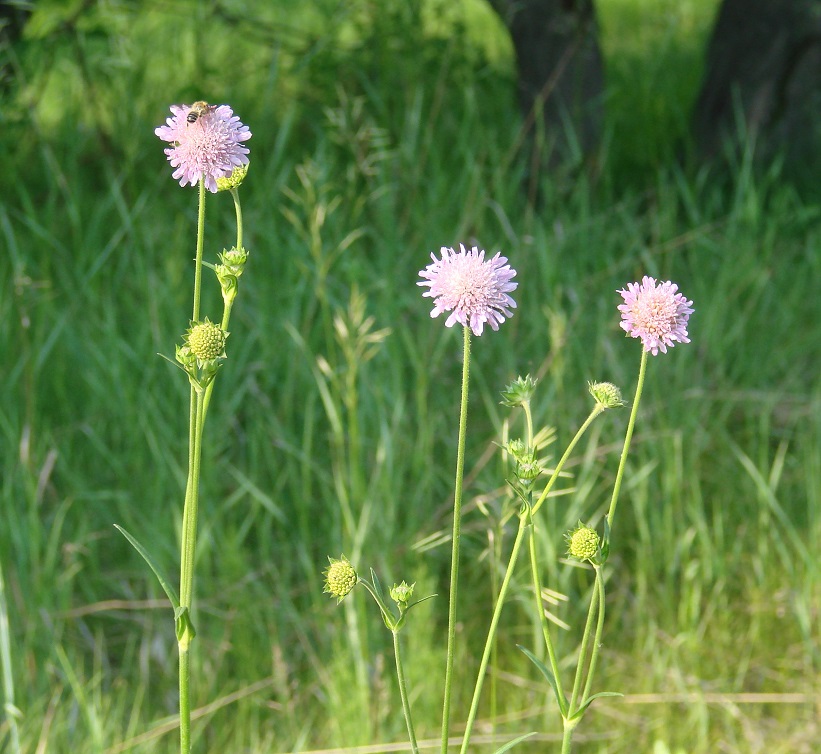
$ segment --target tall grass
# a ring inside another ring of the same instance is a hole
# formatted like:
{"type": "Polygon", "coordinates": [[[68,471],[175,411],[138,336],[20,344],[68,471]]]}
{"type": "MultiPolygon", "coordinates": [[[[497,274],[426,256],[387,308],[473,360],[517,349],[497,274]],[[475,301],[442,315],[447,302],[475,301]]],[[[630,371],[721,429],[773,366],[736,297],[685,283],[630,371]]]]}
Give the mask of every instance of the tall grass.
{"type": "MultiPolygon", "coordinates": [[[[371,27],[368,14],[346,17],[342,46],[318,17],[277,49],[255,42],[240,19],[253,70],[237,86],[209,60],[203,79],[175,70],[168,85],[136,97],[157,70],[122,67],[109,75],[132,86],[119,92],[94,75],[111,128],[70,108],[48,128],[39,119],[0,206],[0,351],[4,356],[0,549],[21,749],[25,752],[172,752],[176,748],[173,620],[157,585],[111,524],[127,527],[172,571],[181,527],[186,391],[162,358],[185,328],[195,192],[174,186],[151,132],[169,102],[209,90],[233,105],[255,132],[243,203],[251,258],[232,326],[237,332],[213,407],[204,457],[198,593],[194,744],[199,751],[281,752],[404,740],[387,635],[362,600],[338,611],[320,592],[326,555],[353,555],[388,581],[416,581],[419,594],[441,591],[448,567],[447,527],[460,370],[456,333],[432,326],[415,282],[431,250],[473,237],[486,249],[503,249],[519,272],[518,314],[474,354],[466,498],[462,669],[454,699],[454,720],[467,708],[499,556],[510,543],[488,496],[503,485],[496,446],[507,418],[497,393],[516,373],[540,375],[535,418],[556,428],[558,448],[587,413],[586,380],[607,379],[630,391],[635,359],[617,327],[615,290],[645,273],[675,280],[695,303],[690,345],[651,365],[623,503],[600,673],[604,689],[616,676],[626,699],[599,703],[578,735],[581,751],[796,752],[815,742],[821,582],[814,546],[821,534],[821,398],[818,387],[820,209],[778,177],[740,162],[728,186],[668,160],[680,121],[632,124],[652,131],[658,160],[645,164],[624,134],[614,132],[603,181],[555,187],[546,174],[539,209],[525,205],[518,159],[509,159],[518,134],[509,60],[490,65],[458,24],[449,38],[411,26],[398,9],[371,27]],[[368,333],[391,328],[366,361],[355,355],[368,333]],[[335,335],[334,320],[347,322],[348,336],[335,335]]],[[[577,624],[588,578],[562,562],[561,533],[579,519],[603,516],[625,417],[606,417],[574,459],[562,494],[546,507],[537,534],[555,558],[543,581],[558,592],[556,619],[577,624]]],[[[521,751],[545,751],[553,735],[549,693],[517,650],[540,631],[514,599],[504,614],[495,675],[495,720],[485,706],[475,751],[494,751],[489,733],[542,732],[521,751]]],[[[407,634],[408,678],[420,740],[437,738],[447,601],[421,605],[407,634]]],[[[614,117],[626,119],[627,63],[608,36],[614,117]]],[[[119,38],[138,60],[147,59],[147,28],[164,28],[151,13],[119,38]]],[[[643,68],[660,75],[670,60],[648,57],[643,68]]],[[[13,730],[1,722],[0,749],[12,746],[13,730]]],[[[196,45],[182,36],[183,69],[196,45]]],[[[100,66],[99,50],[86,46],[87,60],[100,66]]]]}

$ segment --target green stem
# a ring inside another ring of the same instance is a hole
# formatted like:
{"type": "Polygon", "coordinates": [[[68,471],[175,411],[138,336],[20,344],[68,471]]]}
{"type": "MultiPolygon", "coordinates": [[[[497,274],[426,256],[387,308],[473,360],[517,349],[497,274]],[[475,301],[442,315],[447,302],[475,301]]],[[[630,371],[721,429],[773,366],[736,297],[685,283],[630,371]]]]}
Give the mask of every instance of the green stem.
{"type": "Polygon", "coordinates": [[[545,488],[536,503],[533,505],[532,512],[535,515],[548,497],[548,495],[558,478],[559,474],[578,442],[597,416],[605,410],[603,406],[597,403],[568,446],[558,463],[545,488]]]}
{"type": "Polygon", "coordinates": [[[647,362],[647,351],[642,349],[639,375],[637,385],[620,460],[607,517],[608,526],[612,531],[613,519],[617,504],[626,463],[643,388],[647,362]]]}
{"type": "MultiPolygon", "coordinates": [[[[242,250],[243,230],[243,222],[241,205],[237,187],[230,190],[234,202],[237,225],[237,234],[236,249],[242,250]]],[[[220,326],[222,330],[227,332],[230,320],[234,300],[233,297],[228,300],[224,300],[223,316],[220,326]]],[[[205,393],[203,412],[203,423],[205,420],[214,386],[216,380],[214,378],[207,386],[205,393]]]]}
{"type": "Polygon", "coordinates": [[[572,735],[579,721],[577,720],[564,720],[563,738],[562,741],[561,754],[570,754],[572,742],[572,735]]]}
{"type": "MultiPolygon", "coordinates": [[[[196,542],[202,432],[203,428],[205,404],[203,392],[192,387],[190,396],[188,473],[183,514],[183,526],[181,546],[180,583],[180,608],[188,611],[188,620],[182,636],[178,637],[180,710],[180,754],[190,754],[190,675],[189,646],[193,637],[189,628],[193,594],[193,577],[196,542]]],[[[192,321],[198,322],[200,309],[206,190],[204,180],[199,181],[199,197],[192,321]]]]}
{"type": "Polygon", "coordinates": [[[592,595],[578,658],[572,694],[567,713],[563,718],[563,736],[561,754],[570,754],[571,750],[573,732],[580,721],[581,717],[575,717],[579,703],[579,695],[587,651],[591,635],[594,615],[598,612],[598,618],[595,641],[591,657],[585,691],[581,698],[582,704],[587,697],[595,667],[603,622],[604,605],[603,601],[604,595],[603,588],[599,584],[599,572],[597,567],[597,583],[592,595]]]}
{"type": "MultiPolygon", "coordinates": [[[[604,409],[598,403],[579,429],[559,461],[538,501],[532,508],[530,515],[521,514],[519,527],[491,622],[476,682],[461,749],[461,754],[466,754],[477,711],[491,649],[495,638],[498,622],[518,556],[528,522],[533,514],[544,501],[558,478],[573,449],[592,422],[604,409]]],[[[555,676],[559,688],[561,688],[557,672],[555,676]]]]}
{"type": "Polygon", "coordinates": [[[242,250],[243,230],[242,211],[239,196],[238,188],[230,188],[230,191],[234,202],[237,224],[237,233],[236,250],[242,250]]]}
{"type": "Polygon", "coordinates": [[[401,659],[399,637],[399,631],[392,631],[398,683],[403,711],[407,726],[409,738],[413,754],[418,754],[419,751],[415,735],[407,691],[407,686],[401,659]]]}
{"type": "Polygon", "coordinates": [[[196,249],[194,291],[192,321],[196,323],[199,319],[201,294],[202,262],[203,256],[204,240],[205,205],[206,189],[203,180],[199,180],[199,189],[198,219],[196,249]]]}
{"type": "Polygon", "coordinates": [[[204,400],[204,391],[195,391],[195,430],[191,440],[193,448],[192,463],[189,469],[189,481],[184,511],[184,527],[182,532],[180,598],[180,608],[191,608],[192,603],[193,591],[193,580],[198,510],[198,499],[200,475],[204,400]]]}
{"type": "Polygon", "coordinates": [[[581,683],[586,662],[587,650],[593,630],[593,623],[599,607],[600,592],[596,587],[592,593],[578,658],[572,693],[568,713],[568,717],[573,717],[577,711],[579,703],[579,696],[581,689],[581,683]]]}
{"type": "Polygon", "coordinates": [[[525,517],[521,515],[519,526],[503,581],[497,599],[480,665],[476,683],[460,752],[466,754],[470,740],[473,725],[478,711],[478,707],[485,676],[501,613],[516,564],[527,526],[525,517]]]}
{"type": "Polygon", "coordinates": [[[461,400],[454,500],[450,586],[446,667],[442,721],[441,754],[446,754],[448,745],[450,709],[452,693],[457,595],[458,589],[462,496],[468,400],[470,354],[470,329],[466,325],[463,329],[463,351],[462,396],[461,400]]]}
{"type": "Polygon", "coordinates": [[[561,681],[557,657],[550,633],[548,621],[542,601],[542,588],[540,576],[535,531],[535,527],[532,526],[532,512],[527,511],[525,515],[531,520],[529,543],[529,549],[531,569],[531,575],[535,596],[536,606],[545,643],[548,653],[549,661],[556,685],[557,701],[561,708],[565,697],[561,681]]]}
{"type": "Polygon", "coordinates": [[[190,736],[190,706],[189,683],[190,676],[189,653],[189,647],[187,641],[184,646],[182,642],[178,643],[179,654],[179,680],[180,702],[180,749],[182,754],[187,754],[191,751],[190,736]]]}
{"type": "Polygon", "coordinates": [[[592,682],[595,672],[601,644],[605,613],[605,590],[603,576],[601,566],[594,564],[595,574],[595,587],[598,592],[598,615],[596,633],[593,645],[587,679],[582,697],[582,703],[589,698],[592,687],[592,682]]]}

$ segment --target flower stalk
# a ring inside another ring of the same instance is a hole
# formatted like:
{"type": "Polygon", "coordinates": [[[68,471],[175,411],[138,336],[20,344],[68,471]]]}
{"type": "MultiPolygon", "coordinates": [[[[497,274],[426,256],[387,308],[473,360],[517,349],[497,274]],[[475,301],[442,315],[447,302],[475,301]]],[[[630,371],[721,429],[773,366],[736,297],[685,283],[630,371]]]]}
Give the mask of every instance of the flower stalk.
{"type": "Polygon", "coordinates": [[[445,682],[442,719],[441,753],[446,754],[448,746],[450,715],[453,679],[453,669],[455,653],[455,631],[458,590],[463,486],[469,383],[471,331],[466,324],[463,328],[463,362],[460,411],[454,496],[450,582],[445,682]]]}
{"type": "MultiPolygon", "coordinates": [[[[526,532],[533,529],[533,516],[545,501],[577,444],[595,419],[599,415],[606,409],[598,403],[580,427],[564,452],[535,504],[525,505],[519,516],[519,525],[501,587],[496,602],[481,660],[464,734],[460,754],[467,754],[473,727],[477,713],[487,668],[501,613],[526,532]]],[[[546,623],[542,623],[543,632],[553,675],[556,681],[558,698],[563,698],[558,662],[546,623]]],[[[547,621],[541,603],[541,586],[537,567],[533,565],[536,551],[531,549],[531,574],[534,581],[534,589],[539,605],[540,620],[547,621]]],[[[527,404],[526,419],[528,433],[532,436],[529,401],[523,401],[522,408],[527,404]]]]}

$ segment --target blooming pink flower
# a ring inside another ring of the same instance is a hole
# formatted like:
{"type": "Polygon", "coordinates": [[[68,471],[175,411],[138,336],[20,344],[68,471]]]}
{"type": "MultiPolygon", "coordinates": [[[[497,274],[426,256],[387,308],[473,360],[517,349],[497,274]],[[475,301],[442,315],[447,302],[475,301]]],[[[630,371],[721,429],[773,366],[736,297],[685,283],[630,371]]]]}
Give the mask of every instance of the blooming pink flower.
{"type": "Polygon", "coordinates": [[[170,147],[164,150],[172,167],[176,168],[172,176],[179,181],[181,186],[197,184],[202,177],[209,192],[217,193],[216,179],[230,177],[235,167],[247,164],[249,150],[241,144],[251,137],[251,133],[227,105],[210,106],[192,121],[187,120],[192,107],[173,105],[169,108],[174,116],[167,119],[166,124],[155,129],[155,133],[161,140],[171,143],[170,147]]]}
{"type": "Polygon", "coordinates": [[[510,281],[517,273],[507,263],[508,259],[498,253],[490,260],[484,260],[485,252],[474,246],[469,252],[461,245],[458,253],[451,248],[441,247],[441,261],[432,253],[432,263],[419,273],[425,280],[418,282],[418,286],[430,286],[422,295],[434,298],[434,306],[430,317],[435,317],[444,312],[451,312],[445,323],[449,328],[458,321],[464,326],[469,326],[476,336],[481,336],[485,322],[494,330],[507,318],[512,316],[510,309],[516,307],[516,302],[507,294],[516,289],[518,283],[510,281]]]}
{"type": "Polygon", "coordinates": [[[675,342],[688,343],[687,326],[689,315],[693,313],[692,303],[677,291],[679,286],[669,281],[661,283],[657,286],[654,278],[644,276],[641,283],[629,283],[626,290],[618,291],[625,302],[617,307],[622,314],[621,326],[632,338],[641,338],[644,349],[653,355],[657,355],[659,351],[666,353],[667,347],[673,347],[675,342]]]}

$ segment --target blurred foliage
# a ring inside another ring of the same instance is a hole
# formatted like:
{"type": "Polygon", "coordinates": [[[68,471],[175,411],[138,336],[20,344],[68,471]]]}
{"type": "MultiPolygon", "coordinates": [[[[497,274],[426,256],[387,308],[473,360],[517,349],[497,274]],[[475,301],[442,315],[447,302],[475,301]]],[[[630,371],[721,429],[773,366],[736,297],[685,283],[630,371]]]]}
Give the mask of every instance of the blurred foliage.
{"type": "MultiPolygon", "coordinates": [[[[5,85],[0,93],[1,140],[11,146],[12,162],[4,172],[3,182],[32,177],[32,161],[44,143],[58,150],[68,135],[92,165],[116,159],[127,172],[137,164],[154,126],[166,116],[169,103],[202,100],[230,103],[245,120],[255,122],[255,133],[272,137],[286,112],[298,111],[297,138],[310,144],[324,127],[325,109],[335,101],[368,93],[372,116],[390,130],[421,87],[442,99],[486,72],[510,86],[510,60],[493,69],[484,59],[484,48],[468,38],[468,18],[477,33],[494,32],[487,48],[494,54],[504,47],[505,31],[479,0],[457,5],[438,0],[408,2],[340,1],[219,2],[136,0],[47,0],[35,4],[19,38],[4,37],[0,53],[5,85]]],[[[493,101],[507,104],[504,90],[493,101]]]]}

